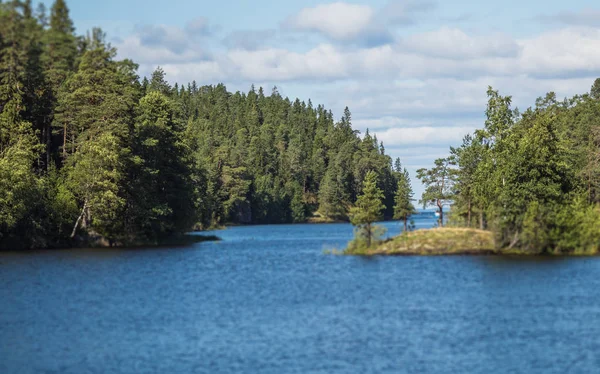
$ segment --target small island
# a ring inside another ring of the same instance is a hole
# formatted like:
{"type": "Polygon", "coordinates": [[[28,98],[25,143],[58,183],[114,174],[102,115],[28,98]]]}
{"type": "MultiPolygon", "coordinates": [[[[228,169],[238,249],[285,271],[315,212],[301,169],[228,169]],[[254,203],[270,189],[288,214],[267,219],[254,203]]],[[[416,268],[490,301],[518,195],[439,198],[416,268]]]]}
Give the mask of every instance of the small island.
{"type": "Polygon", "coordinates": [[[364,248],[355,251],[347,250],[344,254],[370,256],[435,256],[458,255],[493,255],[526,256],[550,255],[557,256],[566,255],[591,256],[598,255],[597,250],[564,253],[558,252],[545,252],[538,250],[526,250],[511,248],[498,248],[495,242],[493,232],[479,229],[450,227],[448,228],[437,228],[407,232],[381,242],[369,248],[364,248]]]}
{"type": "Polygon", "coordinates": [[[447,227],[405,232],[395,237],[380,242],[369,248],[356,248],[350,247],[343,253],[349,255],[374,256],[439,256],[462,255],[491,255],[514,256],[537,256],[541,255],[560,256],[594,256],[599,254],[597,250],[566,252],[548,252],[540,250],[526,250],[515,248],[498,248],[494,239],[494,232],[472,228],[447,227]]]}
{"type": "Polygon", "coordinates": [[[458,255],[465,254],[480,255],[497,254],[501,252],[496,250],[494,240],[493,233],[489,231],[467,228],[436,228],[427,230],[420,230],[405,232],[398,236],[384,241],[370,248],[360,251],[355,254],[370,255],[458,255]]]}

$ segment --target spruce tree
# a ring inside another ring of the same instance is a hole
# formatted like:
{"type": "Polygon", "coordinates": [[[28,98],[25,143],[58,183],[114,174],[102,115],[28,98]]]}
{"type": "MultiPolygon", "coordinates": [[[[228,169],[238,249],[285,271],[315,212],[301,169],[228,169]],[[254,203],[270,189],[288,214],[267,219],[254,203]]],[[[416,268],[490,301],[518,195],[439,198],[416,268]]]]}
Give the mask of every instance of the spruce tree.
{"type": "Polygon", "coordinates": [[[320,186],[319,193],[319,211],[325,218],[335,220],[343,220],[347,218],[347,213],[346,206],[348,201],[348,197],[344,188],[341,171],[341,168],[334,162],[328,169],[323,181],[320,186]]]}
{"type": "Polygon", "coordinates": [[[376,228],[372,225],[383,218],[383,211],[385,207],[382,201],[384,197],[383,191],[377,186],[378,182],[377,175],[374,171],[369,171],[366,175],[363,185],[362,193],[358,198],[355,205],[350,212],[351,223],[357,227],[357,238],[365,238],[367,248],[371,247],[372,243],[376,236],[376,228]]]}
{"type": "Polygon", "coordinates": [[[184,143],[174,117],[173,104],[169,99],[159,92],[153,91],[141,99],[138,107],[139,115],[135,122],[133,154],[135,163],[132,172],[134,177],[128,188],[132,209],[128,213],[133,223],[132,231],[143,237],[153,239],[190,230],[196,222],[194,207],[196,199],[192,176],[193,166],[188,150],[184,143]]]}
{"type": "Polygon", "coordinates": [[[414,205],[412,203],[414,194],[412,188],[409,174],[407,169],[405,168],[403,172],[398,179],[397,188],[394,201],[394,214],[393,218],[404,222],[404,232],[408,231],[408,219],[412,214],[416,212],[414,205]]]}

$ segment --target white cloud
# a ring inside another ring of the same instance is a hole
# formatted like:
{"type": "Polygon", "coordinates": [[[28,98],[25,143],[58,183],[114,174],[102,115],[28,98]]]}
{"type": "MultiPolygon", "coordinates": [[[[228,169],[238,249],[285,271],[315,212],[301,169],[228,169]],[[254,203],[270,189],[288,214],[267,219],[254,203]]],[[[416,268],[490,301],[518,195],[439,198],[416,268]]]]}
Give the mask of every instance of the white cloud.
{"type": "Polygon", "coordinates": [[[274,81],[281,81],[303,79],[335,79],[343,78],[349,73],[350,69],[344,57],[331,45],[323,44],[303,54],[281,49],[272,48],[258,51],[237,50],[229,51],[226,57],[234,66],[240,77],[247,80],[259,81],[263,80],[274,81]]]}
{"type": "Polygon", "coordinates": [[[455,126],[445,127],[418,126],[420,127],[396,127],[381,131],[381,130],[373,132],[377,135],[379,141],[383,141],[386,147],[423,145],[440,144],[456,144],[461,142],[464,136],[474,131],[476,127],[455,126]]]}
{"type": "Polygon", "coordinates": [[[163,25],[144,25],[142,26],[138,26],[136,35],[140,45],[152,48],[153,47],[165,48],[175,53],[182,53],[189,49],[191,42],[186,34],[181,28],[163,25]]]}
{"type": "Polygon", "coordinates": [[[290,30],[319,33],[332,41],[350,43],[366,46],[379,46],[393,43],[394,39],[393,27],[411,25],[416,22],[420,14],[433,10],[436,6],[433,1],[425,0],[391,0],[383,8],[375,9],[367,5],[363,5],[339,2],[318,5],[314,7],[304,8],[297,13],[289,17],[282,25],[283,30],[290,30]]]}
{"type": "Polygon", "coordinates": [[[320,32],[331,38],[339,40],[347,40],[357,37],[369,27],[375,13],[373,9],[366,5],[360,5],[341,2],[318,5],[316,7],[303,9],[295,15],[290,17],[284,24],[284,26],[296,30],[320,32]]]}
{"type": "Polygon", "coordinates": [[[175,48],[168,43],[151,43],[145,42],[143,38],[138,35],[132,35],[115,44],[117,45],[119,56],[130,58],[136,62],[142,64],[148,63],[155,65],[163,65],[169,63],[186,63],[190,61],[201,61],[209,58],[209,54],[205,52],[202,48],[194,48],[190,47],[182,48],[175,48]]]}
{"type": "Polygon", "coordinates": [[[519,63],[523,68],[523,72],[534,76],[547,77],[600,74],[600,29],[594,28],[567,28],[559,30],[547,32],[538,36],[520,41],[523,51],[519,63]]]}
{"type": "MultiPolygon", "coordinates": [[[[482,54],[490,52],[480,45],[484,38],[461,31],[451,44],[465,39],[472,40],[465,58],[437,57],[428,54],[438,42],[427,45],[431,34],[415,34],[415,40],[420,40],[423,52],[409,51],[387,45],[369,48],[345,48],[331,44],[320,44],[307,51],[297,52],[282,48],[268,48],[257,50],[223,50],[209,54],[202,49],[200,44],[192,43],[192,47],[177,52],[162,45],[144,45],[137,34],[126,38],[118,45],[120,56],[130,58],[141,64],[140,73],[147,76],[158,64],[166,70],[168,79],[182,83],[197,80],[200,85],[222,82],[248,88],[251,83],[265,82],[267,91],[273,86],[293,82],[297,86],[306,87],[301,94],[291,91],[286,93],[306,99],[311,98],[315,104],[322,103],[333,110],[337,118],[345,106],[349,106],[355,117],[355,126],[363,131],[367,128],[382,130],[393,128],[416,127],[481,126],[486,103],[485,91],[488,85],[500,90],[502,94],[514,96],[514,103],[522,109],[534,103],[535,98],[555,90],[560,98],[587,91],[595,77],[600,76],[600,30],[569,28],[540,34],[526,39],[516,40],[520,53],[514,57],[476,56],[478,48],[482,54]]],[[[452,44],[444,48],[451,49],[452,44]]]]}
{"type": "Polygon", "coordinates": [[[491,35],[470,36],[460,29],[454,28],[443,27],[438,30],[410,36],[403,39],[398,42],[397,47],[402,51],[415,53],[426,56],[454,59],[467,59],[493,57],[517,57],[520,51],[520,47],[515,40],[506,35],[499,34],[491,35]]]}
{"type": "Polygon", "coordinates": [[[397,117],[389,116],[383,116],[378,118],[359,119],[353,121],[353,127],[362,130],[367,130],[365,129],[373,130],[386,129],[399,127],[432,125],[432,120],[414,119],[409,119],[397,117]]]}
{"type": "MultiPolygon", "coordinates": [[[[174,63],[160,64],[161,68],[165,71],[167,79],[172,82],[177,82],[186,84],[194,80],[202,85],[209,84],[206,80],[206,77],[210,77],[210,84],[215,84],[226,81],[229,77],[224,72],[222,64],[216,61],[209,61],[205,61],[190,63],[174,63]]],[[[142,67],[151,71],[155,69],[157,65],[147,65],[142,67]]]]}

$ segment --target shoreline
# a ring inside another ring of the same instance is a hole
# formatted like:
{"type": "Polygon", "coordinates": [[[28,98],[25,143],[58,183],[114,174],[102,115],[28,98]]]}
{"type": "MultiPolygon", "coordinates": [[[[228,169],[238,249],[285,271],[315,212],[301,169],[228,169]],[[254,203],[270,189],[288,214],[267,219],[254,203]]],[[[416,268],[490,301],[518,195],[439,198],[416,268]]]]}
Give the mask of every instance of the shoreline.
{"type": "Polygon", "coordinates": [[[467,228],[434,228],[430,229],[412,231],[386,240],[368,249],[351,250],[347,249],[343,253],[347,255],[370,256],[492,256],[525,257],[541,256],[552,257],[590,257],[599,255],[598,251],[590,252],[557,253],[538,251],[531,251],[515,248],[509,249],[496,247],[492,231],[467,228]]]}
{"type": "Polygon", "coordinates": [[[222,241],[217,235],[201,235],[195,234],[185,234],[168,237],[153,241],[135,241],[110,245],[105,238],[99,237],[75,240],[71,243],[66,243],[59,244],[55,247],[35,248],[0,248],[0,253],[19,252],[50,251],[78,250],[97,249],[113,250],[142,249],[149,249],[171,247],[188,247],[198,243],[213,241],[222,241]]]}

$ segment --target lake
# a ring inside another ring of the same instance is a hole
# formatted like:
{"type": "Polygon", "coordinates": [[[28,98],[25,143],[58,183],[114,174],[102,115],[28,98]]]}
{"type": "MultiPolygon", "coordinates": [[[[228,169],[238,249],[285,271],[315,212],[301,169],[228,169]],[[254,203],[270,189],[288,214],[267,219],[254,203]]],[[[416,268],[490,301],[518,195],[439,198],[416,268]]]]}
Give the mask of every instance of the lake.
{"type": "MultiPolygon", "coordinates": [[[[192,247],[137,250],[74,250],[0,253],[0,373],[423,373],[592,373],[600,369],[600,258],[545,258],[517,259],[493,257],[420,257],[366,258],[326,255],[324,249],[343,248],[352,236],[352,227],[346,224],[233,227],[216,233],[224,241],[198,244],[192,247]]],[[[398,223],[385,223],[391,235],[400,232],[398,223]]],[[[431,227],[433,219],[416,220],[417,227],[431,227]]]]}

